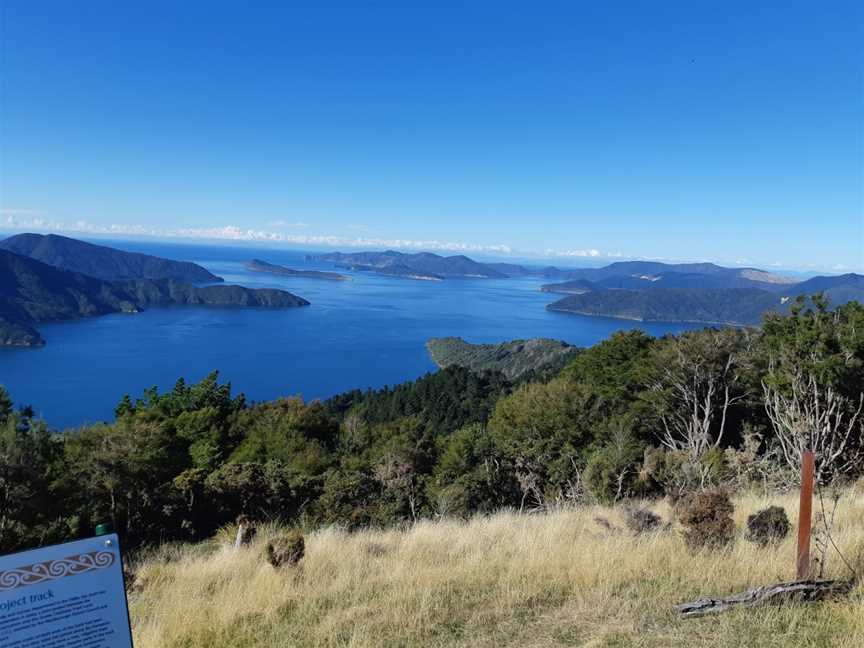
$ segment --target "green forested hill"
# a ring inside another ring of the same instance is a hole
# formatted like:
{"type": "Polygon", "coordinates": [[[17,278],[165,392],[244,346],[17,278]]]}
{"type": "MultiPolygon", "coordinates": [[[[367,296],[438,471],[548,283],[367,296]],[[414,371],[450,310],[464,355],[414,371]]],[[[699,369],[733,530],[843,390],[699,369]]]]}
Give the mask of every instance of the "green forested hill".
{"type": "Polygon", "coordinates": [[[253,259],[245,264],[246,269],[255,272],[267,273],[282,276],[308,278],[335,281],[349,281],[351,277],[333,272],[327,272],[311,270],[299,270],[271,263],[258,259],[253,259]]]}
{"type": "Polygon", "coordinates": [[[509,379],[516,379],[530,372],[537,372],[552,368],[560,368],[579,351],[575,348],[561,341],[541,338],[526,340],[517,340],[499,344],[471,344],[460,338],[450,337],[446,338],[434,338],[428,341],[426,346],[434,362],[440,367],[444,368],[452,365],[465,367],[474,371],[500,371],[509,379]]]}
{"type": "Polygon", "coordinates": [[[658,288],[649,290],[603,290],[568,296],[547,306],[551,310],[585,315],[613,317],[643,321],[671,321],[742,325],[757,324],[767,311],[785,311],[785,300],[777,293],[756,289],[666,289],[658,288]]]}
{"type": "Polygon", "coordinates": [[[394,251],[383,252],[333,253],[315,256],[316,260],[327,261],[389,275],[409,277],[420,276],[435,278],[504,278],[508,276],[488,264],[480,263],[463,255],[456,255],[447,257],[431,253],[406,254],[394,251]]]}
{"type": "Polygon", "coordinates": [[[307,301],[285,291],[269,289],[254,290],[238,286],[220,285],[201,287],[173,280],[132,280],[113,282],[59,269],[27,257],[0,249],[0,341],[5,346],[35,346],[45,343],[32,325],[40,322],[73,319],[117,312],[135,312],[148,306],[169,305],[256,306],[278,308],[306,305],[307,301]]]}
{"type": "Polygon", "coordinates": [[[210,283],[224,281],[195,263],[171,260],[144,254],[129,252],[53,234],[45,235],[26,233],[10,237],[0,242],[0,248],[63,269],[106,280],[143,279],[170,279],[194,283],[210,283]]]}

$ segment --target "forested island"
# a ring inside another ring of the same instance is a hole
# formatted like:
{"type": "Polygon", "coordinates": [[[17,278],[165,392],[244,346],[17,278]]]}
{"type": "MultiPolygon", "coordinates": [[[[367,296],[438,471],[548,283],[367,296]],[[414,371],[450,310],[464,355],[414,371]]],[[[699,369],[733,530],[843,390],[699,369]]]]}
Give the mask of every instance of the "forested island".
{"type": "Polygon", "coordinates": [[[310,270],[298,270],[279,265],[274,264],[258,259],[253,259],[245,264],[245,269],[255,272],[267,273],[281,276],[294,277],[335,281],[350,281],[350,277],[339,273],[310,270]]]}
{"type": "Polygon", "coordinates": [[[390,276],[414,279],[436,280],[476,278],[506,278],[506,274],[486,264],[480,263],[463,255],[446,257],[431,253],[423,253],[407,254],[390,250],[385,252],[331,253],[309,257],[315,260],[331,262],[338,266],[390,276]]]}
{"type": "Polygon", "coordinates": [[[35,326],[39,323],[74,319],[121,312],[133,313],[152,306],[189,305],[202,306],[284,308],[308,305],[307,301],[286,291],[271,289],[251,289],[234,285],[216,285],[198,286],[175,279],[151,279],[147,278],[107,280],[59,268],[0,248],[0,345],[9,347],[40,346],[45,343],[35,326]]]}

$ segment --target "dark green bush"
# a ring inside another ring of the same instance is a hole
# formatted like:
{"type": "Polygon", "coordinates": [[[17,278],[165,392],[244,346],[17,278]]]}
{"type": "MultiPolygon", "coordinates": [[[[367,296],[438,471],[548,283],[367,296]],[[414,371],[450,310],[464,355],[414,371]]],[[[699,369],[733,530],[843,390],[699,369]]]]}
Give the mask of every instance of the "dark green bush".
{"type": "Polygon", "coordinates": [[[791,529],[791,525],[784,509],[778,506],[772,506],[748,516],[746,540],[765,546],[778,543],[786,537],[791,529]]]}
{"type": "Polygon", "coordinates": [[[607,445],[596,451],[589,458],[583,476],[585,488],[599,502],[610,503],[632,494],[634,484],[639,473],[637,464],[643,453],[642,448],[625,432],[619,430],[612,433],[612,439],[607,445]]]}

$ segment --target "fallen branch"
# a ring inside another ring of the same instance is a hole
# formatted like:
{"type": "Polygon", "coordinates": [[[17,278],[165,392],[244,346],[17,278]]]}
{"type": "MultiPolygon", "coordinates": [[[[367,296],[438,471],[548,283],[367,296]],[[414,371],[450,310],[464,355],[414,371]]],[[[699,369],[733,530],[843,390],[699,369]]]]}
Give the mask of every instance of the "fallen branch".
{"type": "Polygon", "coordinates": [[[778,605],[793,602],[814,602],[849,594],[855,583],[851,581],[816,580],[804,580],[758,587],[748,591],[725,598],[703,598],[691,603],[686,603],[678,606],[678,611],[683,617],[688,618],[723,612],[736,607],[745,607],[749,608],[770,605],[778,605]]]}

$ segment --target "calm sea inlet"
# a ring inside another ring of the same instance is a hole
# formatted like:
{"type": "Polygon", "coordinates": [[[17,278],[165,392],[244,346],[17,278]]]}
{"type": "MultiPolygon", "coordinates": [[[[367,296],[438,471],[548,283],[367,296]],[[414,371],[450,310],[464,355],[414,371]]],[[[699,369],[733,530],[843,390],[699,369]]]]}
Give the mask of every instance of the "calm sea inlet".
{"type": "Polygon", "coordinates": [[[341,270],[353,281],[339,282],[274,276],[246,271],[243,264],[253,257],[299,269],[333,270],[332,265],[304,260],[306,253],[298,250],[112,241],[114,247],[199,263],[232,284],[286,289],[312,302],[309,307],[280,310],[182,307],[154,308],[138,314],[120,314],[38,326],[48,344],[40,349],[0,350],[0,384],[5,384],[16,404],[29,404],[56,429],[113,418],[113,409],[125,393],[135,397],[151,386],[169,390],[180,376],[195,382],[214,370],[238,392],[255,401],[298,394],[307,399],[324,398],[353,388],[376,388],[419,377],[436,369],[424,346],[431,337],[459,336],[473,343],[496,343],[519,338],[549,337],[583,347],[594,344],[620,329],[640,328],[655,336],[697,327],[686,323],[646,323],[554,313],[544,308],[558,296],[538,291],[543,279],[416,281],[341,270]]]}

